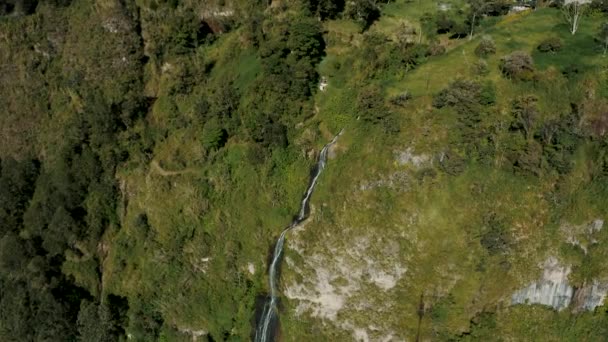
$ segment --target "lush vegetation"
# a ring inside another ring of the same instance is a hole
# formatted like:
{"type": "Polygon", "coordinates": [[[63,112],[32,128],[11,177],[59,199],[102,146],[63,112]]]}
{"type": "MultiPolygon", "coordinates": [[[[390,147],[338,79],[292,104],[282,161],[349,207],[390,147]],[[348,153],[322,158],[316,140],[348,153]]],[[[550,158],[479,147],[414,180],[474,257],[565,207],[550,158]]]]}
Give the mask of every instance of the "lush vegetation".
{"type": "MultiPolygon", "coordinates": [[[[396,242],[408,272],[391,293],[395,314],[377,313],[398,337],[446,340],[539,339],[599,340],[605,335],[606,308],[578,315],[535,306],[504,307],[510,293],[538,276],[536,265],[551,253],[573,267],[571,281],[575,287],[606,277],[604,231],[584,248],[566,243],[559,230],[565,223],[581,225],[606,216],[608,80],[605,61],[607,8],[602,0],[591,3],[576,34],[572,35],[558,8],[537,0],[535,9],[509,15],[511,1],[366,1],[295,0],[274,2],[150,0],[125,1],[11,0],[0,6],[0,340],[116,341],[247,340],[251,335],[257,303],[267,290],[267,254],[296,211],[319,147],[345,128],[313,200],[313,217],[300,238],[316,253],[329,241],[336,250],[350,250],[346,236],[383,236],[396,242]],[[410,147],[428,157],[419,165],[402,164],[393,154],[410,147]]],[[[351,333],[308,313],[295,319],[296,300],[284,300],[283,327],[286,340],[351,340],[351,333]]],[[[357,323],[368,320],[361,312],[340,312],[357,323]]],[[[284,281],[305,280],[293,270],[285,269],[284,281]]],[[[303,257],[291,249],[286,255],[302,265],[303,257]]]]}

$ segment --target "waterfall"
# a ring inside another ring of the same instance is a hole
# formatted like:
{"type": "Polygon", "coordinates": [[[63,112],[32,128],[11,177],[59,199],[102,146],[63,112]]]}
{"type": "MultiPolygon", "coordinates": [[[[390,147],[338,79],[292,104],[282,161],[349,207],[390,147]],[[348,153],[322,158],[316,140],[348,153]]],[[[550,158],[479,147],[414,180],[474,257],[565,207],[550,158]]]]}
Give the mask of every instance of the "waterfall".
{"type": "Polygon", "coordinates": [[[267,342],[272,340],[273,336],[272,327],[278,318],[278,311],[277,307],[278,301],[278,284],[277,273],[287,232],[301,224],[308,216],[309,212],[309,202],[319,177],[324,169],[327,161],[327,156],[329,148],[335,144],[342,132],[341,130],[331,141],[322,148],[312,177],[300,205],[300,209],[298,215],[289,226],[282,231],[276,243],[269,268],[269,276],[270,296],[265,302],[260,321],[256,327],[255,338],[255,342],[267,342]]]}

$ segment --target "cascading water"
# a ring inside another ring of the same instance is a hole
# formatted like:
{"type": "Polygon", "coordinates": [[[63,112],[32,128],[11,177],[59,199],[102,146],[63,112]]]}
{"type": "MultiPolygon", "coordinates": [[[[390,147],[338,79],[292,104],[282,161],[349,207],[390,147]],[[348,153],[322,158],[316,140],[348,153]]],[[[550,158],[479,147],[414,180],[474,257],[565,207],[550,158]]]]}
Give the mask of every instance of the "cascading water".
{"type": "Polygon", "coordinates": [[[301,203],[300,210],[297,216],[291,224],[283,230],[275,246],[269,268],[269,276],[270,296],[265,302],[260,320],[256,328],[255,337],[255,342],[266,342],[271,341],[274,337],[274,332],[272,328],[275,324],[278,318],[278,312],[277,308],[278,300],[278,284],[277,273],[284,245],[286,233],[299,225],[308,217],[309,211],[309,202],[318,179],[325,167],[329,148],[335,144],[342,132],[341,130],[329,143],[324,146],[320,153],[316,168],[301,203]]]}

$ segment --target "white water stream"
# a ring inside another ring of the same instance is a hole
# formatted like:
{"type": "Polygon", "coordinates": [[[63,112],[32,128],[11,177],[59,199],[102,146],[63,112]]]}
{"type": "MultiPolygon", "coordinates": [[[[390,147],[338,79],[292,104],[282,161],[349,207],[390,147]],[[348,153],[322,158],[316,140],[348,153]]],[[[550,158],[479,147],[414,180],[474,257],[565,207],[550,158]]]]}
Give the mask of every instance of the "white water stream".
{"type": "Polygon", "coordinates": [[[280,261],[287,232],[301,224],[308,216],[309,201],[316,185],[318,179],[326,166],[328,151],[331,146],[335,144],[342,132],[341,130],[329,143],[324,146],[320,153],[318,161],[312,178],[301,202],[299,214],[290,225],[283,230],[276,244],[274,249],[271,263],[269,267],[269,276],[270,296],[265,302],[260,322],[256,328],[255,337],[255,342],[265,342],[272,341],[274,337],[274,333],[271,328],[278,317],[278,281],[277,274],[280,261]]]}

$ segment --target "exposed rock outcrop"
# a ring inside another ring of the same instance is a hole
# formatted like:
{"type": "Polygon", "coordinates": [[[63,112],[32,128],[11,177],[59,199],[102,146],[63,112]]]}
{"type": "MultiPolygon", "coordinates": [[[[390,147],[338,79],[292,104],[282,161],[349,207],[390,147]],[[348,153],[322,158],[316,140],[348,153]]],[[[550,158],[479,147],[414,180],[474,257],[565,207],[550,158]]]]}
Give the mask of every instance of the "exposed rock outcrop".
{"type": "Polygon", "coordinates": [[[603,304],[605,298],[608,292],[608,283],[595,280],[590,284],[577,289],[570,285],[568,281],[568,276],[570,272],[570,267],[561,265],[556,258],[550,257],[543,265],[543,275],[540,280],[531,284],[527,287],[516,292],[512,295],[511,304],[538,304],[550,306],[559,311],[570,307],[574,312],[586,311],[591,311],[603,304]]]}
{"type": "Polygon", "coordinates": [[[543,264],[543,275],[540,280],[517,292],[512,295],[512,304],[540,304],[550,306],[557,310],[561,310],[569,306],[575,289],[568,284],[568,275],[570,272],[570,267],[561,266],[556,258],[551,257],[543,264]]]}

